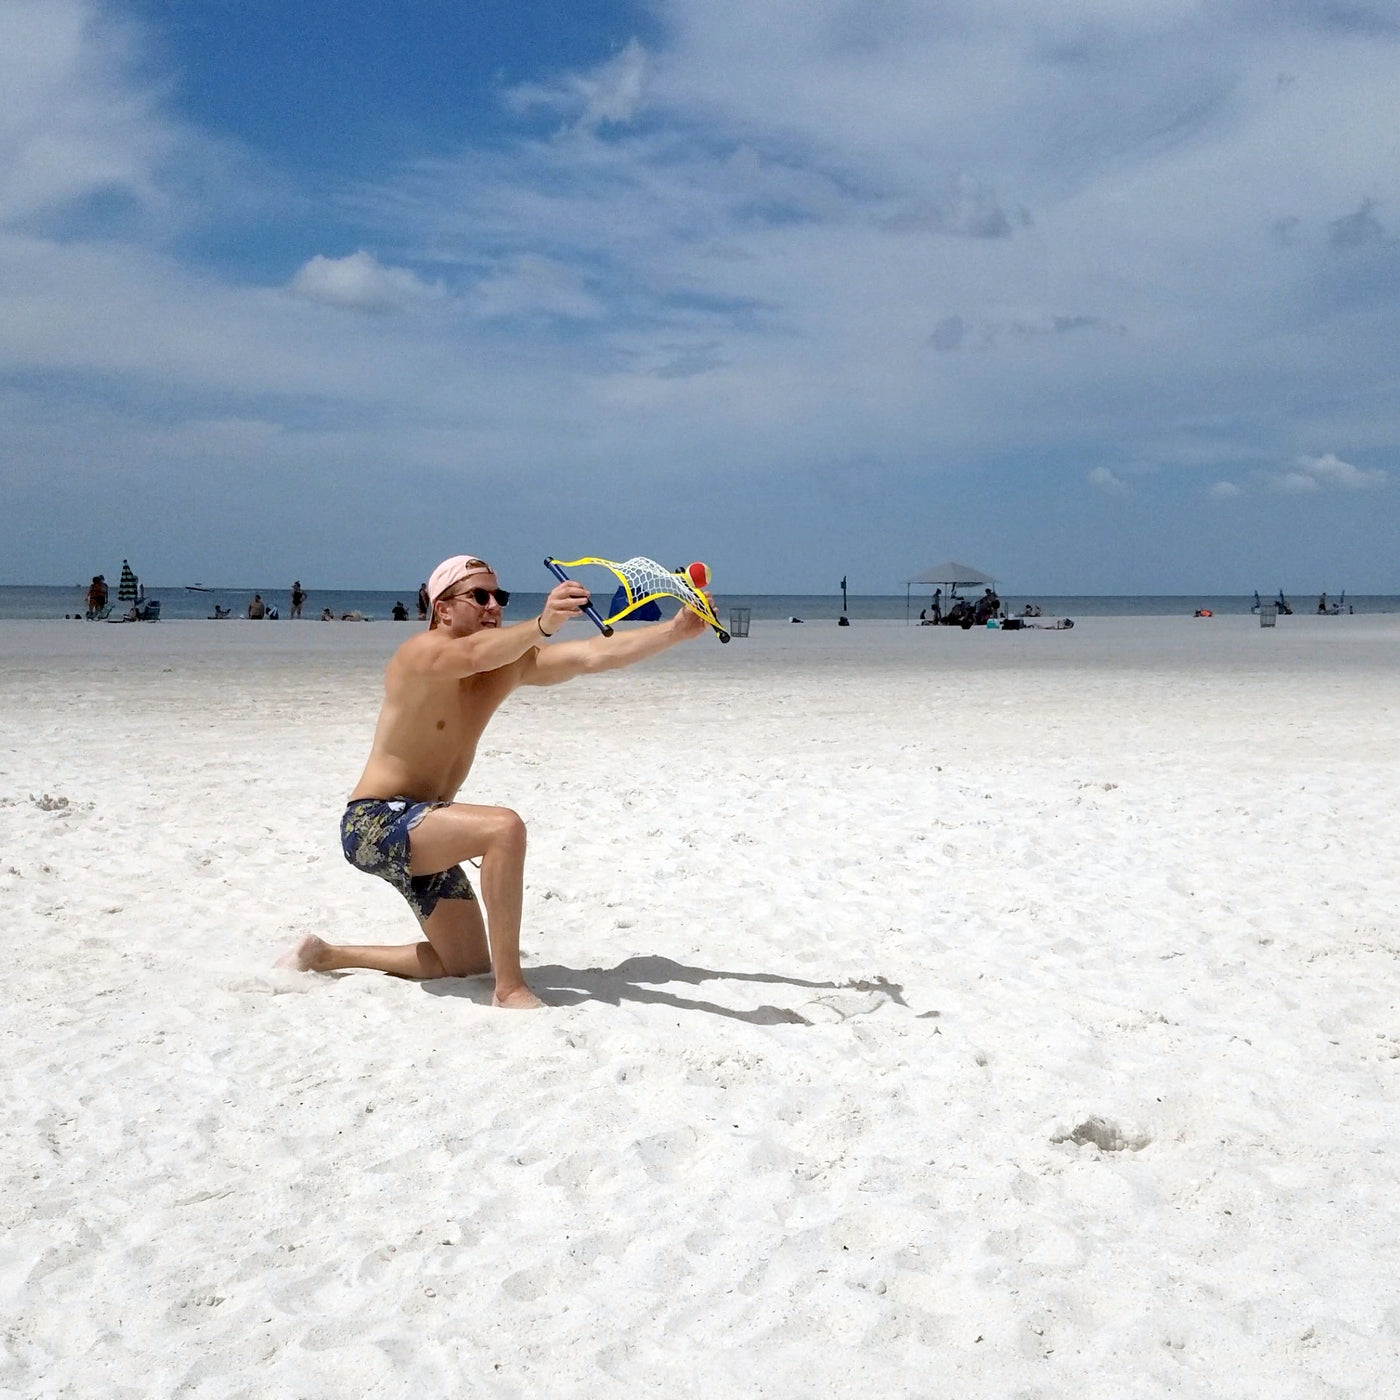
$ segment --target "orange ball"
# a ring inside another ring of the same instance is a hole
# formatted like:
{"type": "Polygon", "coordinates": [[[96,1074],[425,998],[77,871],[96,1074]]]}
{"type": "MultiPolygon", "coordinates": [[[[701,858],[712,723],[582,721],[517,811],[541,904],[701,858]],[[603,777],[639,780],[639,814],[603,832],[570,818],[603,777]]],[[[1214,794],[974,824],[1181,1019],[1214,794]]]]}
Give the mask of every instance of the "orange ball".
{"type": "Polygon", "coordinates": [[[709,586],[712,576],[709,566],[703,562],[696,561],[689,564],[686,571],[689,580],[697,589],[703,589],[709,586]]]}

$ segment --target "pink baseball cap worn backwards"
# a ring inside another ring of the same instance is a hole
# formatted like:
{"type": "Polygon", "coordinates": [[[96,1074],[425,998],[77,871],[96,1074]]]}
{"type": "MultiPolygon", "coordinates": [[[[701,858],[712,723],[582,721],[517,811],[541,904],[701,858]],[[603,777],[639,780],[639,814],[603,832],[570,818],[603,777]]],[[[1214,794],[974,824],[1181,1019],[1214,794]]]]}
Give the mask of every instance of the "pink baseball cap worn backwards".
{"type": "Polygon", "coordinates": [[[428,591],[431,613],[430,627],[437,626],[437,615],[433,606],[439,598],[457,583],[472,573],[490,570],[490,565],[477,557],[464,554],[448,558],[433,569],[428,582],[428,591]]]}

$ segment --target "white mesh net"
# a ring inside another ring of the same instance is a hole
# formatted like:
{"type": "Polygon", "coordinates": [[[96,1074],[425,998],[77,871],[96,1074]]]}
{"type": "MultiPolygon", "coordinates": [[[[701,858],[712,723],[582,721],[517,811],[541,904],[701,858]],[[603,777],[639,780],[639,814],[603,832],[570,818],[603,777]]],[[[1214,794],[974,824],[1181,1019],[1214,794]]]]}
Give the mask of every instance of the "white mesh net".
{"type": "Polygon", "coordinates": [[[622,582],[628,596],[628,607],[611,621],[653,598],[675,597],[690,607],[694,605],[698,593],[685,577],[664,568],[651,558],[636,556],[614,566],[613,570],[622,582]]]}

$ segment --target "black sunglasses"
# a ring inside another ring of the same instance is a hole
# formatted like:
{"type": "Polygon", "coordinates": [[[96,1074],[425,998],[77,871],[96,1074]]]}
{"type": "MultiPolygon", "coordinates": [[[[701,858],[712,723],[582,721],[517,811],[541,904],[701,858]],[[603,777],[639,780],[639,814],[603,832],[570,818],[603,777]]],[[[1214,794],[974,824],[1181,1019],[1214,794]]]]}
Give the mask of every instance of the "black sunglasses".
{"type": "Polygon", "coordinates": [[[464,590],[452,597],[471,597],[478,606],[486,607],[493,597],[502,608],[507,606],[511,596],[508,590],[501,589],[489,590],[479,587],[464,590]]]}

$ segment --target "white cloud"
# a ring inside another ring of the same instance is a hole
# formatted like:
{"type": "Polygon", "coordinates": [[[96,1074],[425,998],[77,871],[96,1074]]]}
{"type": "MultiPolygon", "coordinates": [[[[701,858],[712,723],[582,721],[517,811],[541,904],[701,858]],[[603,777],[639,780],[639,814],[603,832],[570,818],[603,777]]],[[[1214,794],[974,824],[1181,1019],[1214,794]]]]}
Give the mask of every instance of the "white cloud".
{"type": "Polygon", "coordinates": [[[84,202],[98,197],[149,213],[166,204],[159,181],[162,169],[199,144],[161,109],[161,89],[134,77],[140,48],[140,29],[83,0],[8,0],[0,10],[0,205],[0,225],[31,226],[80,212],[84,202]]]}
{"type": "Polygon", "coordinates": [[[538,107],[566,114],[582,129],[590,130],[609,125],[624,125],[632,121],[643,100],[650,64],[645,48],[634,38],[615,57],[587,72],[574,74],[555,84],[521,84],[505,94],[508,106],[520,113],[538,107]]]}
{"type": "Polygon", "coordinates": [[[603,309],[586,288],[580,275],[567,266],[548,258],[526,255],[512,260],[477,284],[475,291],[477,308],[484,318],[493,319],[535,314],[585,320],[600,316],[603,309]]]}
{"type": "Polygon", "coordinates": [[[1384,485],[1388,479],[1387,474],[1380,470],[1359,468],[1341,459],[1331,452],[1320,456],[1304,456],[1297,459],[1291,470],[1274,475],[1271,482],[1277,489],[1290,494],[1304,494],[1331,488],[1347,491],[1369,490],[1384,485]]]}
{"type": "Polygon", "coordinates": [[[410,270],[382,265],[371,253],[361,250],[339,259],[315,255],[299,269],[288,284],[288,290],[297,297],[348,309],[380,313],[404,310],[412,305],[442,297],[441,285],[427,283],[410,270]]]}
{"type": "Polygon", "coordinates": [[[633,39],[617,57],[590,74],[577,80],[577,89],[585,104],[580,123],[591,128],[607,123],[620,124],[630,122],[641,102],[649,66],[647,55],[640,43],[633,39]]]}
{"type": "Polygon", "coordinates": [[[1320,482],[1351,490],[1368,489],[1383,484],[1387,478],[1384,471],[1363,469],[1340,459],[1333,452],[1321,456],[1301,458],[1298,464],[1302,470],[1317,478],[1320,482]]]}
{"type": "Polygon", "coordinates": [[[1211,485],[1208,490],[1208,495],[1215,499],[1227,500],[1238,498],[1243,494],[1240,487],[1234,483],[1227,480],[1219,480],[1211,485]]]}
{"type": "Polygon", "coordinates": [[[1091,469],[1086,475],[1086,480],[1092,485],[1110,495],[1122,497],[1128,495],[1128,488],[1125,482],[1108,468],[1101,466],[1091,469]]]}
{"type": "Polygon", "coordinates": [[[665,6],[668,38],[647,56],[638,50],[548,89],[567,126],[553,136],[426,167],[382,192],[383,237],[407,237],[404,210],[422,210],[421,248],[475,276],[483,260],[494,269],[479,285],[482,308],[499,321],[538,294],[553,315],[589,321],[601,378],[625,375],[689,333],[728,363],[775,382],[771,417],[824,443],[834,429],[856,439],[874,420],[895,451],[932,421],[949,451],[985,445],[990,431],[1004,450],[1081,435],[1118,452],[1147,438],[1234,461],[1277,452],[1289,415],[1265,386],[1317,371],[1313,397],[1346,413],[1334,345],[1383,363],[1396,359],[1385,313],[1343,315],[1311,295],[1329,248],[1330,221],[1393,164],[1374,114],[1390,100],[1385,53],[1223,23],[1203,28],[1196,4],[1100,3],[1097,18],[1031,4],[871,7],[854,20],[848,4],[677,0],[665,6]],[[1177,425],[1170,408],[1207,398],[1216,404],[1210,436],[1177,425]],[[1347,133],[1341,152],[1302,160],[1328,130],[1347,133]],[[520,269],[543,257],[555,285],[523,286],[520,269]],[[1001,412],[1011,382],[1025,413],[1001,412]],[[932,352],[996,349],[992,359],[932,352]],[[640,125],[593,121],[606,109],[640,125]],[[1285,90],[1276,83],[1283,67],[1299,75],[1285,90]],[[1289,247],[1270,230],[1289,219],[1289,247]]]}

